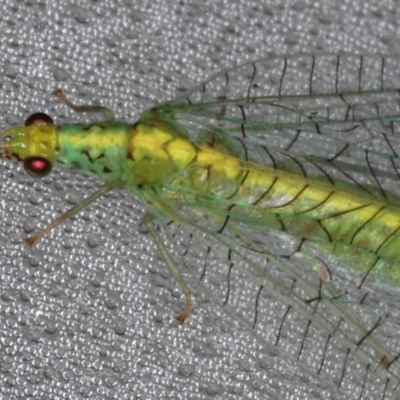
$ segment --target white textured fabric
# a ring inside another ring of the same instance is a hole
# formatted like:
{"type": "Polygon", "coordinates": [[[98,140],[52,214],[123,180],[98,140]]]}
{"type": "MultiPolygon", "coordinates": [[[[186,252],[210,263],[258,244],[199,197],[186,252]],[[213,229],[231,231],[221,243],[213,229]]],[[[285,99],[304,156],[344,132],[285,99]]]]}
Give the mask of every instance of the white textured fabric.
{"type": "MultiPolygon", "coordinates": [[[[278,358],[265,352],[261,344],[211,303],[198,300],[193,314],[182,327],[174,319],[183,306],[182,293],[157,255],[149,236],[139,231],[143,209],[128,191],[115,191],[54,231],[31,250],[22,239],[98,188],[100,182],[58,168],[41,182],[27,177],[20,167],[1,162],[0,229],[0,398],[73,399],[192,399],[327,398],[336,394],[278,358]]],[[[310,53],[315,52],[399,53],[400,37],[396,3],[389,1],[276,1],[244,0],[186,1],[162,0],[90,1],[2,0],[0,7],[0,129],[22,122],[30,113],[41,111],[49,113],[57,123],[95,120],[99,116],[74,114],[49,93],[59,86],[77,103],[98,103],[111,108],[120,120],[135,121],[143,110],[158,102],[170,99],[220,69],[274,54],[310,53]]]]}

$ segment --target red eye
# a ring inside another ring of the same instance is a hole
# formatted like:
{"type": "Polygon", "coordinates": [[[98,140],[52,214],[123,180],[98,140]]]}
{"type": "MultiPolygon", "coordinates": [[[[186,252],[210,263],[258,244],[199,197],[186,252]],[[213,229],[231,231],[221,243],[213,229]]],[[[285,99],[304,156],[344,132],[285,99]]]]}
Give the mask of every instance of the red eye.
{"type": "Polygon", "coordinates": [[[47,175],[51,172],[53,166],[51,162],[48,160],[44,158],[40,157],[27,157],[29,158],[25,158],[23,162],[24,168],[27,174],[35,178],[41,178],[47,175]]]}
{"type": "Polygon", "coordinates": [[[46,124],[53,124],[53,122],[52,118],[48,115],[44,113],[39,112],[37,113],[31,114],[25,121],[25,126],[35,125],[46,124]]]}

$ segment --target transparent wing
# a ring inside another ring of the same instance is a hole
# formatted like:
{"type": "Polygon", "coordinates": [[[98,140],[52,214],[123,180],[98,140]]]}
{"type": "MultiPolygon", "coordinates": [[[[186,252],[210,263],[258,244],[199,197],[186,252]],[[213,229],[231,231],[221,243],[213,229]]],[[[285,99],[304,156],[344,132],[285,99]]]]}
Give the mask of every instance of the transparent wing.
{"type": "Polygon", "coordinates": [[[399,57],[374,57],[342,55],[327,55],[315,56],[306,55],[289,58],[275,58],[257,61],[216,75],[170,105],[178,122],[188,128],[193,137],[197,138],[199,133],[212,132],[231,144],[241,158],[254,160],[263,165],[269,165],[327,179],[333,177],[358,186],[371,185],[382,193],[384,187],[396,192],[399,188],[399,158],[400,140],[398,132],[400,120],[399,103],[400,77],[398,70],[399,57]],[[389,185],[385,186],[387,178],[392,180],[389,185]],[[190,106],[182,105],[183,100],[190,106]],[[304,157],[308,157],[308,162],[304,162],[304,157]]]}
{"type": "MultiPolygon", "coordinates": [[[[209,295],[229,313],[237,318],[268,346],[284,350],[284,354],[311,372],[327,379],[333,374],[336,386],[344,388],[346,380],[359,379],[360,397],[369,398],[369,385],[375,378],[382,381],[382,397],[399,391],[400,365],[399,290],[383,282],[360,283],[361,277],[351,271],[351,262],[340,262],[328,252],[322,252],[303,238],[295,238],[256,223],[243,213],[227,219],[227,210],[211,200],[202,204],[170,204],[173,224],[160,219],[162,228],[180,261],[209,295]],[[341,362],[334,362],[332,356],[339,348],[343,355],[341,362]],[[294,326],[299,335],[294,336],[287,329],[294,326]]],[[[397,206],[399,199],[399,123],[400,77],[398,71],[399,57],[332,55],[300,56],[265,59],[217,74],[176,100],[158,107],[159,111],[171,114],[177,122],[190,132],[193,141],[219,140],[242,159],[321,179],[334,184],[344,184],[397,206]]]]}
{"type": "Polygon", "coordinates": [[[380,383],[379,396],[388,396],[397,389],[399,375],[398,348],[398,318],[395,306],[396,297],[389,298],[388,292],[381,294],[358,288],[356,283],[344,280],[335,274],[333,261],[306,249],[289,255],[289,250],[298,244],[291,238],[271,232],[258,232],[242,225],[232,227],[234,233],[228,229],[219,232],[220,225],[211,219],[207,219],[207,227],[196,220],[191,210],[182,210],[175,225],[165,221],[161,224],[178,262],[185,267],[187,282],[192,289],[200,287],[201,292],[213,300],[264,343],[266,354],[274,347],[283,359],[299,365],[310,374],[318,376],[328,387],[334,385],[339,389],[335,394],[339,396],[342,388],[354,387],[354,381],[360,383],[357,398],[371,398],[370,389],[380,383]],[[287,250],[287,256],[279,256],[275,253],[287,250]],[[186,225],[182,219],[182,213],[188,217],[186,225]],[[243,243],[249,239],[249,246],[243,243]]]}

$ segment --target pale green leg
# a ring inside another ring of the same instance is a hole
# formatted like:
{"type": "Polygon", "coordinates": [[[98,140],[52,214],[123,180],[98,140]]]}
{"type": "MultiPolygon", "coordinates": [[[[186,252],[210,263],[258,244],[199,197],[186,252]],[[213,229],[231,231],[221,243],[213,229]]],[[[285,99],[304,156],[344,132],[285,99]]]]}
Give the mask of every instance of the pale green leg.
{"type": "Polygon", "coordinates": [[[103,106],[85,105],[80,106],[76,105],[69,100],[63,93],[62,89],[58,88],[52,94],[56,96],[66,105],[73,110],[78,113],[91,112],[101,112],[104,116],[106,120],[110,122],[115,121],[112,111],[108,108],[103,106]]]}
{"type": "Polygon", "coordinates": [[[36,234],[25,239],[27,243],[31,246],[54,228],[62,223],[67,219],[79,212],[83,209],[88,206],[93,202],[106,193],[118,187],[125,186],[125,179],[117,179],[103,185],[101,188],[90,196],[86,198],[81,202],[64,213],[59,217],[54,220],[42,230],[37,233],[36,234]]]}
{"type": "Polygon", "coordinates": [[[180,272],[176,266],[173,260],[164,244],[163,240],[160,236],[153,222],[154,216],[150,214],[146,214],[143,220],[150,232],[157,247],[160,251],[164,260],[166,263],[170,272],[174,279],[178,282],[184,293],[186,302],[185,311],[175,318],[181,323],[182,323],[188,318],[191,313],[192,309],[192,305],[191,292],[180,272]]]}

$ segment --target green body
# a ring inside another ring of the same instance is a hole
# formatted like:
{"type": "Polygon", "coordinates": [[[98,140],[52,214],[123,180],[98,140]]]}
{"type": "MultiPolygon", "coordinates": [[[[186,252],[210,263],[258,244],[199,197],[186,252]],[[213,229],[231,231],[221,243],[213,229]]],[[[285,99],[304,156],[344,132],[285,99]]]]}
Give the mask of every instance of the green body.
{"type": "Polygon", "coordinates": [[[157,192],[162,202],[168,204],[172,201],[198,208],[207,208],[238,221],[258,227],[283,231],[298,238],[306,239],[322,250],[330,251],[344,263],[364,274],[368,273],[400,285],[400,272],[398,266],[400,243],[400,207],[382,197],[369,195],[360,189],[349,185],[329,184],[317,178],[311,178],[242,160],[232,153],[226,143],[220,141],[196,143],[169,117],[164,119],[161,112],[149,110],[145,113],[135,125],[118,122],[107,122],[88,125],[68,124],[57,127],[58,147],[56,154],[57,160],[66,168],[96,175],[105,181],[123,178],[130,189],[136,194],[143,193],[150,187],[157,192]]]}

